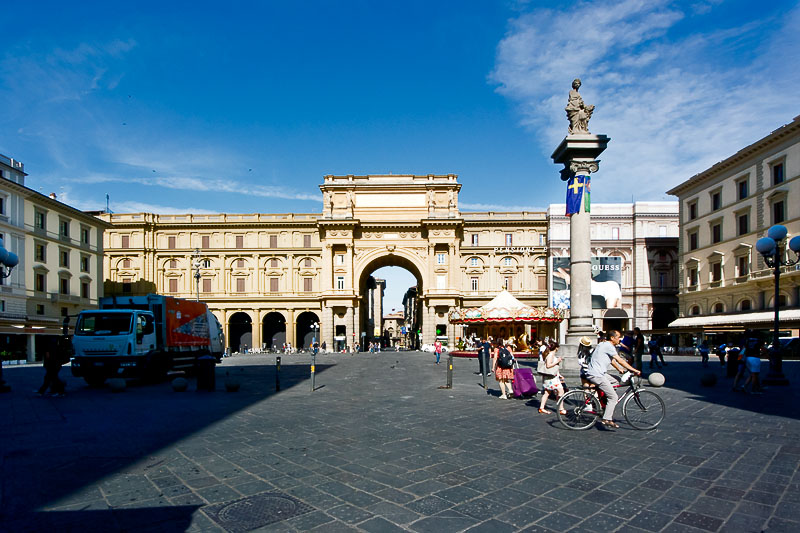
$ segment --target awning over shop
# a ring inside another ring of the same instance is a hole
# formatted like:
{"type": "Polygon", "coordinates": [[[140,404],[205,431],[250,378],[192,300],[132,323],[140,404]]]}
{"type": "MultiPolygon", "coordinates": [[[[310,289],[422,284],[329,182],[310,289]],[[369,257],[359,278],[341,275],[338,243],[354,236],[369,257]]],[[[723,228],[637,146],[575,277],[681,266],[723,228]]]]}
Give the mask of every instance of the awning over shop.
{"type": "MultiPolygon", "coordinates": [[[[678,318],[669,324],[669,329],[678,328],[717,329],[725,328],[760,327],[770,327],[774,320],[774,310],[735,314],[723,314],[696,316],[678,318]]],[[[800,325],[800,309],[789,309],[779,311],[779,318],[781,326],[800,325]]]]}
{"type": "Polygon", "coordinates": [[[606,310],[603,316],[604,319],[627,319],[629,318],[626,311],[620,308],[611,308],[606,310]]]}
{"type": "Polygon", "coordinates": [[[22,315],[7,315],[0,318],[0,334],[26,334],[49,335],[60,335],[62,332],[62,322],[58,319],[43,317],[33,317],[22,315]]]}

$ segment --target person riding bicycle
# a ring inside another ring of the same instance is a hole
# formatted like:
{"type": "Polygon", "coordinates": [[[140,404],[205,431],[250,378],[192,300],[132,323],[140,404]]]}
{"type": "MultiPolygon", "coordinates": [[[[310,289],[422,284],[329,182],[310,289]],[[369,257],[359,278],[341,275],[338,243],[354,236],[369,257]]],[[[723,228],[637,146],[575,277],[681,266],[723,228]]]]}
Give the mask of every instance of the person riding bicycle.
{"type": "Polygon", "coordinates": [[[602,422],[604,426],[616,428],[620,426],[613,421],[613,413],[619,399],[614,387],[612,379],[607,373],[608,365],[615,363],[615,368],[622,367],[636,375],[641,375],[641,371],[628,364],[626,360],[618,354],[616,348],[621,340],[621,333],[616,330],[609,330],[608,335],[608,340],[598,344],[594,350],[585,373],[589,382],[594,384],[606,395],[607,403],[602,422]]]}

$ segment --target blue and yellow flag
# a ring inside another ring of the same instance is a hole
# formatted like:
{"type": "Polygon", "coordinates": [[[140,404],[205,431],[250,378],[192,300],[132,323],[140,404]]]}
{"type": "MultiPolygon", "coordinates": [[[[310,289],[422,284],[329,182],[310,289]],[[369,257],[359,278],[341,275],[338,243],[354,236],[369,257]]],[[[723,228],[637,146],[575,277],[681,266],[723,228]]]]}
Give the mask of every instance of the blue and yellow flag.
{"type": "Polygon", "coordinates": [[[566,216],[569,216],[580,211],[581,202],[585,186],[588,185],[588,177],[581,175],[576,175],[569,179],[567,188],[566,201],[566,216]]]}

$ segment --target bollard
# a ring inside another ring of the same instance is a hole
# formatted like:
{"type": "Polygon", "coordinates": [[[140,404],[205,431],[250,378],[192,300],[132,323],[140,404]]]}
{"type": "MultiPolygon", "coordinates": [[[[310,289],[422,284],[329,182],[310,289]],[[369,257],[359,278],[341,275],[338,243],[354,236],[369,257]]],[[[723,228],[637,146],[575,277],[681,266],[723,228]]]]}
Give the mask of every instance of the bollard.
{"type": "Polygon", "coordinates": [[[482,370],[483,387],[487,394],[489,393],[488,388],[487,379],[488,367],[488,363],[485,358],[482,349],[478,355],[481,359],[483,363],[480,367],[482,370]]]}
{"type": "Polygon", "coordinates": [[[276,391],[280,391],[280,379],[279,379],[281,363],[281,357],[277,355],[276,360],[276,370],[275,377],[276,375],[275,383],[276,391]]]}
{"type": "Polygon", "coordinates": [[[313,351],[312,353],[311,370],[311,392],[314,392],[315,388],[315,363],[316,355],[313,351]]]}
{"type": "Polygon", "coordinates": [[[448,389],[452,388],[452,384],[453,364],[453,358],[451,354],[448,354],[448,360],[447,383],[447,387],[448,389]]]}

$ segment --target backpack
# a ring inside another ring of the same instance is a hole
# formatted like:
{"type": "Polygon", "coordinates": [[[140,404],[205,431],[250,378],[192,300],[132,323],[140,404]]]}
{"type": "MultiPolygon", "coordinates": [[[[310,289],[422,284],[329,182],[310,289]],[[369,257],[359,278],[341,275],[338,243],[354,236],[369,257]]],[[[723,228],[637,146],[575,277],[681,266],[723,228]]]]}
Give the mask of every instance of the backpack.
{"type": "Polygon", "coordinates": [[[514,358],[510,351],[503,346],[500,350],[498,358],[498,367],[505,369],[512,369],[514,362],[514,358]]]}

